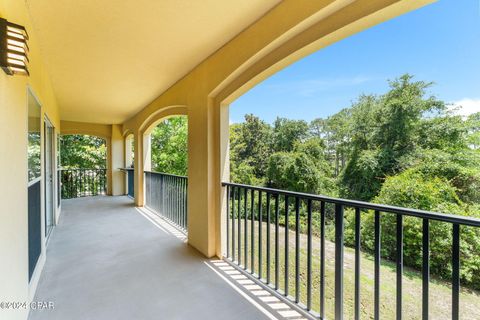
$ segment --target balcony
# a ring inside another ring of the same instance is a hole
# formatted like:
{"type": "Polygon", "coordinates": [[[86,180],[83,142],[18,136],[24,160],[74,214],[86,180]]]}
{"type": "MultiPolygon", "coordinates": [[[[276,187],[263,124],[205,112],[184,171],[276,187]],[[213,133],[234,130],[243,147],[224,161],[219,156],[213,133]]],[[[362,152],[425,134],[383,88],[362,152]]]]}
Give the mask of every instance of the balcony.
{"type": "MultiPolygon", "coordinates": [[[[226,209],[223,260],[206,258],[187,244],[188,211],[186,198],[188,181],[186,177],[147,171],[145,175],[146,187],[145,208],[136,207],[129,196],[108,197],[104,196],[83,197],[63,201],[63,215],[50,239],[47,260],[34,301],[55,301],[55,309],[31,312],[30,319],[132,318],[153,319],[159,315],[175,319],[216,317],[238,319],[358,318],[362,315],[379,319],[400,316],[411,318],[422,314],[439,318],[446,314],[455,319],[477,316],[477,292],[460,286],[461,243],[468,228],[480,228],[480,220],[472,218],[280,190],[223,182],[226,194],[226,209]],[[431,243],[438,239],[438,222],[451,226],[451,275],[449,283],[430,272],[431,243]],[[420,270],[406,266],[404,262],[404,219],[420,219],[423,229],[421,248],[416,248],[423,262],[420,270]],[[365,219],[374,218],[374,253],[362,248],[362,237],[369,235],[364,226],[365,219]],[[380,224],[383,219],[394,221],[395,242],[382,240],[383,232],[388,234],[390,226],[380,224]],[[348,246],[346,237],[353,238],[353,248],[348,246]],[[179,310],[176,301],[184,302],[186,307],[179,310]],[[394,257],[385,257],[386,252],[394,252],[394,257]],[[414,303],[416,292],[421,296],[414,303]],[[347,223],[354,228],[348,232],[347,223]]],[[[73,192],[78,196],[90,195],[89,189],[96,190],[98,184],[87,175],[72,185],[84,192],[73,192]]],[[[72,181],[70,171],[63,175],[66,183],[72,181]]],[[[102,175],[96,175],[98,181],[103,181],[102,175]]],[[[69,194],[75,189],[69,184],[69,194]]]]}
{"type": "MultiPolygon", "coordinates": [[[[233,268],[220,260],[209,260],[186,244],[186,235],[150,211],[137,209],[128,196],[113,197],[98,196],[64,200],[62,217],[50,239],[46,262],[34,301],[55,301],[54,309],[31,311],[29,319],[179,319],[263,319],[282,318],[281,313],[297,315],[295,319],[300,318],[299,313],[282,304],[279,309],[274,309],[255,295],[257,291],[246,290],[238,281],[239,272],[232,272],[233,268]]],[[[279,301],[270,294],[267,300],[263,294],[262,300],[279,301]]]]}
{"type": "MultiPolygon", "coordinates": [[[[461,306],[459,247],[464,224],[477,227],[478,221],[442,217],[435,214],[401,210],[245,186],[221,184],[229,178],[229,105],[248,90],[279,70],[312,53],[352,35],[433,2],[429,0],[358,0],[298,1],[263,0],[241,1],[169,1],[37,1],[0,0],[1,52],[7,52],[7,21],[22,33],[20,46],[23,75],[0,72],[1,131],[0,166],[4,169],[0,186],[0,260],[0,286],[0,319],[171,319],[209,318],[240,319],[330,317],[343,319],[343,257],[344,225],[339,218],[345,210],[378,210],[376,216],[380,222],[386,212],[427,220],[439,219],[453,226],[453,266],[450,315],[455,319],[470,309],[461,306]],[[160,178],[150,171],[150,132],[161,120],[178,115],[188,116],[188,183],[183,177],[165,176],[160,178]],[[336,218],[334,231],[336,240],[320,261],[334,262],[335,270],[335,294],[319,299],[315,287],[323,282],[294,262],[305,253],[308,261],[316,259],[309,250],[324,239],[310,237],[312,213],[322,214],[321,203],[334,204],[336,218]],[[60,135],[91,135],[105,140],[106,162],[101,171],[83,170],[63,174],[60,167],[60,135]],[[253,249],[278,236],[289,237],[286,268],[293,272],[282,283],[275,251],[253,249]],[[299,234],[299,223],[287,232],[271,215],[273,208],[267,199],[291,203],[274,208],[297,222],[300,217],[308,220],[306,233],[299,234]],[[54,301],[54,310],[34,310],[29,303],[54,301]],[[100,179],[92,184],[76,184],[81,179],[100,179]],[[250,211],[246,201],[252,201],[255,209],[250,211]],[[299,243],[308,245],[299,252],[299,243]]],[[[382,292],[378,271],[381,264],[380,229],[377,222],[375,260],[375,318],[379,320],[378,308],[382,292]]],[[[422,298],[425,303],[424,314],[428,313],[428,299],[422,298]]]]}

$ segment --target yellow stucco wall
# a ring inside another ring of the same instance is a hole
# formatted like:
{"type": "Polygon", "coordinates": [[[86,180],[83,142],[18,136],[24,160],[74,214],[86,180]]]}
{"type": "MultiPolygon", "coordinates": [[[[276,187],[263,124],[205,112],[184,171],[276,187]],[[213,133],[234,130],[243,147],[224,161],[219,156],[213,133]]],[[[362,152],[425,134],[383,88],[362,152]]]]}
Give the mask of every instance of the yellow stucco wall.
{"type": "Polygon", "coordinates": [[[124,167],[125,160],[124,145],[125,141],[121,131],[121,125],[112,125],[111,136],[110,151],[111,149],[111,179],[112,183],[111,188],[111,194],[114,196],[121,195],[125,195],[125,173],[118,169],[124,167]]]}
{"type": "MultiPolygon", "coordinates": [[[[27,87],[30,87],[42,106],[42,117],[46,114],[56,129],[60,130],[60,120],[58,107],[54,96],[49,77],[42,59],[41,52],[25,6],[25,2],[16,0],[0,0],[0,17],[21,25],[25,26],[30,36],[29,44],[30,50],[29,56],[30,60],[29,68],[31,77],[15,76],[8,76],[0,70],[0,108],[1,112],[0,121],[0,167],[3,168],[0,186],[0,200],[2,204],[0,212],[0,267],[0,301],[28,301],[33,293],[36,279],[29,286],[28,275],[28,227],[27,202],[27,87]]],[[[11,311],[1,310],[1,319],[26,319],[28,310],[19,310],[11,311]]]]}

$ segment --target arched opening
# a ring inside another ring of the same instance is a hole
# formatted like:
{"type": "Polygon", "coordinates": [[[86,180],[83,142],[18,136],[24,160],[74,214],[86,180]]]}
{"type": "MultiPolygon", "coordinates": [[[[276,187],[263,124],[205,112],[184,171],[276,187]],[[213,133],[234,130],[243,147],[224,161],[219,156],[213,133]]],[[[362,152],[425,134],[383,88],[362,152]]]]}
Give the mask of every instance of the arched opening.
{"type": "MultiPolygon", "coordinates": [[[[471,42],[470,26],[477,24],[468,12],[474,10],[471,3],[462,7],[454,3],[443,2],[432,5],[351,37],[299,61],[258,85],[230,104],[229,141],[230,152],[223,177],[235,183],[225,184],[227,191],[224,253],[231,260],[312,310],[332,319],[336,313],[334,301],[339,301],[335,276],[341,268],[349,305],[341,306],[346,318],[353,318],[356,312],[362,312],[373,318],[376,311],[388,318],[395,317],[396,310],[376,310],[379,301],[388,301],[385,305],[399,304],[405,317],[420,317],[426,299],[414,299],[429,291],[428,284],[413,286],[431,274],[422,273],[427,267],[440,286],[429,294],[441,295],[441,303],[430,303],[430,314],[450,314],[452,306],[442,302],[450,299],[449,283],[456,277],[450,270],[451,257],[429,256],[429,246],[451,251],[452,226],[415,218],[389,211],[382,207],[370,210],[373,203],[476,217],[480,200],[462,180],[468,175],[476,187],[479,182],[478,148],[470,142],[478,139],[479,107],[476,90],[470,85],[478,82],[479,61],[456,47],[460,43],[471,52],[479,52],[478,42],[471,42]],[[403,292],[404,302],[398,296],[374,297],[374,293],[389,291],[388,284],[379,282],[380,273],[385,278],[398,279],[395,285],[410,287],[403,292]],[[467,17],[462,23],[452,26],[443,24],[438,17],[453,13],[467,17]],[[395,274],[410,266],[411,283],[395,274]],[[464,61],[463,66],[443,68],[453,61],[464,61]],[[340,198],[366,201],[360,207],[340,198]],[[435,227],[438,234],[428,240],[429,228],[435,227]],[[358,275],[373,274],[370,283],[358,275]],[[367,297],[352,295],[361,288],[367,297]],[[360,265],[360,259],[374,262],[360,265]],[[306,280],[303,275],[308,276],[319,281],[306,280]],[[460,89],[459,80],[466,79],[460,89]],[[398,268],[388,270],[388,264],[398,268]],[[311,262],[322,261],[322,266],[311,262]]],[[[462,278],[462,282],[471,289],[478,288],[478,280],[462,278]]]]}
{"type": "Polygon", "coordinates": [[[77,134],[60,135],[60,152],[59,156],[61,165],[61,198],[66,199],[89,196],[103,195],[107,195],[107,143],[106,139],[91,135],[77,134]]]}
{"type": "Polygon", "coordinates": [[[184,231],[188,229],[187,225],[188,221],[187,213],[188,161],[188,118],[184,115],[176,116],[172,115],[153,122],[145,131],[144,138],[144,146],[145,202],[145,206],[159,215],[168,220],[184,231]]]}

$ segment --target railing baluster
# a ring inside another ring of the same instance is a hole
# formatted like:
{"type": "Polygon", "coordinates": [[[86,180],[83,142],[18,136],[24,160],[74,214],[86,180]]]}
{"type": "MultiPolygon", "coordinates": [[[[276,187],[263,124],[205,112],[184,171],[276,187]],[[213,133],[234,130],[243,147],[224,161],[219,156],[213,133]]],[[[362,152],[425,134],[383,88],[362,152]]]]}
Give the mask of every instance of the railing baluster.
{"type": "Polygon", "coordinates": [[[244,269],[248,269],[248,228],[247,224],[248,220],[247,200],[248,192],[247,188],[244,188],[244,269]]]}
{"type": "Polygon", "coordinates": [[[343,213],[344,209],[342,204],[336,204],[335,207],[335,320],[343,320],[343,279],[344,243],[344,217],[343,213]]]}
{"type": "Polygon", "coordinates": [[[186,230],[187,228],[187,193],[188,183],[187,179],[184,178],[183,180],[182,191],[183,217],[184,217],[183,222],[183,226],[186,230]]]}
{"type": "Polygon", "coordinates": [[[360,259],[361,257],[360,253],[361,247],[361,221],[360,208],[356,206],[355,211],[355,307],[354,305],[355,311],[355,319],[358,320],[360,319],[360,271],[361,263],[360,259]]]}
{"type": "MultiPolygon", "coordinates": [[[[162,175],[161,178],[161,208],[160,212],[164,217],[165,215],[165,176],[162,175]]],[[[230,188],[233,189],[233,188],[234,187],[230,188]]]]}
{"type": "Polygon", "coordinates": [[[188,229],[188,211],[187,207],[188,201],[188,181],[189,180],[185,179],[185,201],[184,199],[185,207],[185,228],[188,229]]]}
{"type": "Polygon", "coordinates": [[[262,217],[262,191],[259,191],[258,215],[258,226],[259,224],[258,230],[259,234],[258,245],[259,252],[258,261],[259,259],[258,268],[258,278],[261,279],[262,277],[262,217]]]}
{"type": "Polygon", "coordinates": [[[278,290],[279,286],[279,197],[278,193],[275,197],[275,289],[278,290]]]}
{"type": "Polygon", "coordinates": [[[169,220],[171,219],[170,214],[170,196],[169,181],[169,177],[167,176],[166,175],[164,179],[165,181],[164,187],[165,193],[165,215],[169,220]]]}
{"type": "Polygon", "coordinates": [[[452,228],[452,320],[459,320],[459,302],[460,280],[460,225],[455,223],[452,228]]]}
{"type": "Polygon", "coordinates": [[[251,216],[251,271],[253,274],[255,269],[254,266],[255,258],[254,260],[255,250],[254,223],[255,222],[254,209],[254,204],[255,192],[252,188],[251,191],[251,202],[250,206],[251,216]]]}
{"type": "Polygon", "coordinates": [[[181,184],[181,179],[177,178],[176,177],[177,182],[176,187],[177,185],[176,203],[177,201],[177,216],[178,224],[180,227],[183,223],[182,221],[183,219],[183,218],[181,214],[182,210],[181,209],[181,189],[182,191],[181,184]]]}
{"type": "Polygon", "coordinates": [[[312,267],[312,200],[309,199],[307,202],[307,257],[307,310],[311,311],[312,305],[312,267]]]}
{"type": "Polygon", "coordinates": [[[174,221],[174,197],[173,182],[173,178],[171,177],[169,177],[169,195],[170,209],[169,207],[170,215],[170,220],[173,221],[174,221]]]}
{"type": "Polygon", "coordinates": [[[236,190],[239,188],[232,188],[232,194],[233,192],[232,201],[232,261],[235,261],[235,243],[236,239],[235,234],[235,200],[236,190]]]}
{"type": "Polygon", "coordinates": [[[230,186],[227,186],[226,190],[227,194],[226,199],[226,243],[226,250],[227,254],[226,255],[228,259],[230,256],[230,247],[229,249],[230,243],[230,232],[229,230],[230,226],[230,222],[229,222],[231,214],[230,211],[230,186]]]}
{"type": "Polygon", "coordinates": [[[173,193],[172,182],[172,178],[170,177],[168,178],[169,196],[169,212],[170,220],[173,221],[174,221],[173,210],[173,193]]]}
{"type": "Polygon", "coordinates": [[[422,320],[428,320],[429,316],[429,276],[430,278],[429,271],[429,223],[429,219],[423,219],[422,253],[423,258],[422,259],[422,320]]]}
{"type": "Polygon", "coordinates": [[[238,258],[237,259],[240,266],[242,262],[241,255],[242,257],[241,238],[241,193],[242,188],[239,188],[238,191],[238,208],[237,212],[238,218],[237,223],[238,221],[238,250],[237,254],[238,258]]]}
{"type": "Polygon", "coordinates": [[[270,247],[270,225],[271,221],[270,212],[270,200],[271,194],[267,192],[266,197],[266,207],[267,221],[266,226],[267,224],[266,234],[267,232],[266,239],[266,243],[267,241],[266,248],[267,252],[266,253],[266,281],[269,285],[270,281],[270,264],[271,260],[270,247]]]}
{"type": "Polygon", "coordinates": [[[320,247],[320,316],[323,320],[325,317],[325,202],[321,201],[320,220],[320,242],[321,240],[320,247]]]}
{"type": "Polygon", "coordinates": [[[89,196],[106,195],[106,169],[92,169],[78,168],[76,169],[61,169],[57,171],[56,177],[58,180],[60,191],[58,200],[89,196]]]}
{"type": "Polygon", "coordinates": [[[296,196],[295,203],[295,302],[299,303],[300,299],[300,198],[296,196]]]}
{"type": "Polygon", "coordinates": [[[403,215],[399,214],[397,216],[396,227],[397,231],[396,238],[397,243],[396,256],[396,299],[396,320],[402,320],[402,289],[403,267],[403,215]]]}
{"type": "Polygon", "coordinates": [[[375,248],[374,250],[375,254],[374,261],[375,267],[374,274],[374,320],[380,320],[380,272],[381,250],[381,234],[380,215],[380,211],[375,211],[375,248]]]}
{"type": "Polygon", "coordinates": [[[288,296],[289,292],[289,197],[285,195],[285,244],[284,248],[285,252],[285,274],[284,278],[285,284],[284,292],[285,296],[288,296]]]}
{"type": "Polygon", "coordinates": [[[174,195],[173,199],[174,205],[175,223],[178,225],[180,225],[179,217],[178,212],[178,196],[177,198],[178,192],[178,185],[177,187],[178,179],[176,178],[172,178],[173,182],[173,190],[174,195]]]}

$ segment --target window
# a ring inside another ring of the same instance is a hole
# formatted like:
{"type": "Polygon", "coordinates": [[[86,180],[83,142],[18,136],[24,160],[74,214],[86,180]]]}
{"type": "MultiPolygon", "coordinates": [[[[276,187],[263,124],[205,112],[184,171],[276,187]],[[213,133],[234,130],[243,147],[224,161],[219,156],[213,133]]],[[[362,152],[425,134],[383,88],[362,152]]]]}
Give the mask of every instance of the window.
{"type": "Polygon", "coordinates": [[[40,177],[41,175],[41,108],[38,102],[30,91],[28,94],[28,181],[30,182],[40,177]]]}

